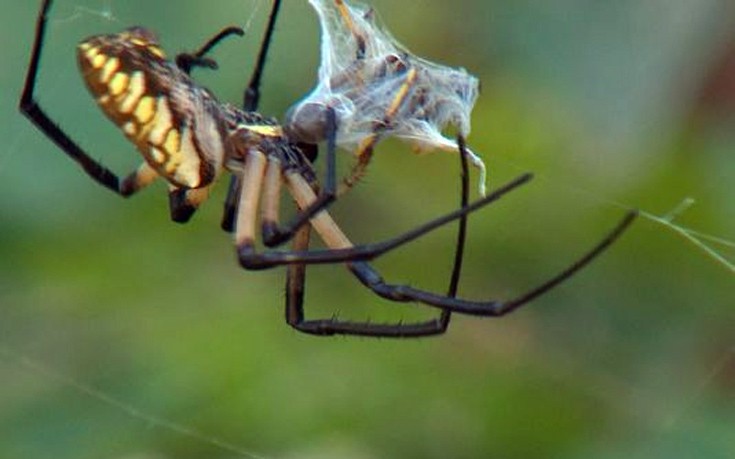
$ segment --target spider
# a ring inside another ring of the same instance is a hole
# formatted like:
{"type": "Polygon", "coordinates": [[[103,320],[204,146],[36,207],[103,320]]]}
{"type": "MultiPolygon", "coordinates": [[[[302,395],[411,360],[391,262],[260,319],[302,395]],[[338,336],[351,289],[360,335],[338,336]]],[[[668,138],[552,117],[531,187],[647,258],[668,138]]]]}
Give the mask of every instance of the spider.
{"type": "MultiPolygon", "coordinates": [[[[37,102],[35,91],[51,0],[42,0],[27,74],[19,105],[23,114],[96,182],[123,197],[129,197],[161,177],[168,185],[171,220],[182,223],[188,221],[208,196],[210,188],[225,171],[232,175],[221,226],[233,233],[238,260],[244,269],[255,270],[287,265],[286,322],[299,331],[316,335],[358,335],[376,337],[418,337],[445,333],[452,312],[481,316],[503,316],[563,283],[609,247],[627,229],[637,215],[632,210],[597,245],[546,282],[510,300],[471,301],[455,297],[463,256],[468,214],[495,201],[529,181],[532,174],[524,174],[470,204],[468,200],[468,151],[463,135],[458,135],[456,144],[462,170],[460,208],[394,238],[377,243],[354,245],[326,210],[338,195],[335,154],[340,118],[334,107],[325,106],[305,124],[285,127],[257,112],[264,65],[281,1],[273,1],[266,29],[241,109],[218,101],[213,94],[193,81],[189,74],[196,67],[217,68],[216,62],[205,56],[226,37],[244,34],[238,27],[227,27],[194,52],[179,54],[173,61],[167,60],[153,33],[141,27],[132,27],[117,34],[93,36],[78,45],[78,63],[88,88],[104,112],[136,147],[144,159],[142,165],[123,179],[90,156],[50,118],[37,102]],[[319,263],[342,263],[366,288],[389,301],[422,303],[440,309],[438,318],[414,323],[379,323],[346,321],[335,318],[306,319],[303,308],[306,266],[319,263]],[[368,262],[451,221],[460,221],[449,293],[443,295],[408,286],[387,283],[368,262]],[[284,225],[279,222],[279,198],[284,185],[298,207],[296,215],[284,225]],[[326,167],[324,183],[321,187],[311,166],[317,155],[317,141],[326,143],[326,167]],[[312,227],[325,243],[326,249],[308,250],[312,227]],[[256,251],[257,221],[260,208],[262,242],[269,249],[256,251]],[[272,248],[291,240],[293,249],[286,251],[272,248]]],[[[359,145],[358,164],[343,185],[349,188],[367,164],[374,147],[400,107],[407,102],[412,83],[408,76],[396,91],[381,122],[375,124],[367,141],[359,145]]],[[[351,28],[358,44],[354,60],[359,64],[366,43],[361,31],[351,28]]],[[[347,4],[341,0],[333,2],[348,27],[353,27],[347,4]]],[[[404,60],[402,71],[411,76],[411,60],[404,60]]]]}

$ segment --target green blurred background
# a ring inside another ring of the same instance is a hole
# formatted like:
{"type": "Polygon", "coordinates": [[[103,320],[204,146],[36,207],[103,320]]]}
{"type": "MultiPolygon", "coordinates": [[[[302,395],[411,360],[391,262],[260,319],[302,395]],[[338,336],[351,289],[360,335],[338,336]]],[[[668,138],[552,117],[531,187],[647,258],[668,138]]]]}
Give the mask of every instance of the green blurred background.
{"type": "MultiPolygon", "coordinates": [[[[37,1],[11,0],[2,4],[0,85],[0,458],[235,458],[251,452],[269,458],[735,458],[735,274],[669,229],[642,218],[612,250],[575,278],[517,313],[497,321],[457,317],[445,337],[408,341],[308,337],[294,331],[283,322],[283,271],[252,273],[238,269],[228,235],[218,229],[224,185],[188,226],[169,223],[165,188],[160,184],[126,202],[96,185],[16,111],[32,37],[37,1]],[[160,419],[192,429],[188,434],[161,425],[160,419]],[[239,453],[215,444],[217,439],[237,446],[239,453]]],[[[630,206],[663,216],[688,196],[698,201],[676,223],[735,241],[735,4],[729,0],[522,1],[512,0],[403,1],[373,0],[393,34],[415,53],[440,62],[467,68],[483,80],[483,93],[474,111],[471,145],[489,163],[491,187],[530,169],[538,179],[472,218],[461,294],[471,298],[507,298],[544,280],[594,243],[630,206]]],[[[246,39],[230,39],[215,52],[220,71],[197,71],[195,76],[225,101],[239,102],[265,20],[268,2],[251,0],[176,1],[58,0],[53,10],[38,92],[43,107],[90,152],[120,172],[135,166],[140,159],[87,95],[75,68],[74,44],[85,36],[141,24],[158,31],[169,52],[192,49],[224,25],[250,23],[246,39]],[[93,13],[112,12],[112,22],[93,13]]],[[[457,160],[443,153],[416,157],[401,143],[384,142],[365,181],[334,207],[334,216],[356,242],[385,239],[456,206],[457,160]]],[[[318,24],[306,1],[286,0],[266,74],[261,111],[279,116],[312,85],[318,63],[318,24]]],[[[359,285],[341,266],[309,270],[308,315],[391,320],[425,318],[434,311],[382,302],[359,285]]],[[[449,227],[375,262],[387,278],[437,291],[446,290],[455,230],[449,227]]],[[[713,246],[732,262],[735,250],[727,243],[713,246]]]]}

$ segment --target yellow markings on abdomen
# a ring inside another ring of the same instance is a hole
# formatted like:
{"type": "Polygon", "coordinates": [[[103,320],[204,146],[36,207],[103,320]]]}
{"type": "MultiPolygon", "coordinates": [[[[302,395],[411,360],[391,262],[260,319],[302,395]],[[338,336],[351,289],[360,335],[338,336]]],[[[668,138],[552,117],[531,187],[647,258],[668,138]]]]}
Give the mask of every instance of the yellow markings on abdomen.
{"type": "Polygon", "coordinates": [[[181,137],[179,131],[175,129],[171,129],[168,133],[165,142],[163,143],[163,147],[165,151],[179,151],[181,146],[181,137]]]}
{"type": "Polygon", "coordinates": [[[95,69],[99,69],[103,67],[107,60],[106,56],[102,55],[103,54],[99,54],[90,60],[91,64],[95,69]]]}
{"type": "Polygon", "coordinates": [[[117,72],[112,78],[107,86],[108,90],[108,94],[115,97],[120,95],[124,93],[129,87],[130,77],[126,74],[122,72],[117,72]]]}
{"type": "Polygon", "coordinates": [[[144,125],[149,123],[153,119],[157,112],[155,107],[156,103],[153,97],[149,96],[146,96],[141,98],[136,107],[134,111],[134,115],[138,123],[144,125]]]}
{"type": "Polygon", "coordinates": [[[152,144],[159,145],[164,143],[167,133],[173,128],[174,124],[173,114],[170,109],[167,99],[163,96],[159,96],[156,105],[154,122],[148,135],[148,139],[152,144]]]}
{"type": "MultiPolygon", "coordinates": [[[[201,165],[204,157],[194,137],[196,133],[195,129],[183,120],[177,120],[166,95],[152,94],[147,80],[148,76],[141,70],[127,71],[120,57],[106,55],[99,47],[87,43],[83,43],[78,46],[81,66],[88,86],[102,108],[119,127],[130,141],[134,143],[151,167],[159,174],[174,185],[196,188],[202,184],[201,165]]],[[[281,130],[272,126],[255,126],[249,128],[265,136],[277,136],[281,130]]],[[[164,54],[155,46],[147,46],[148,50],[159,57],[164,54]]],[[[142,47],[146,42],[133,43],[142,47]]]]}
{"type": "Polygon", "coordinates": [[[169,160],[165,167],[166,172],[177,182],[186,186],[196,188],[201,182],[201,172],[200,174],[201,158],[199,152],[194,142],[192,129],[186,128],[183,133],[179,133],[180,139],[178,143],[179,148],[176,150],[165,150],[169,156],[169,160]]]}
{"type": "Polygon", "coordinates": [[[155,99],[150,96],[143,96],[133,109],[134,119],[140,127],[133,140],[137,145],[149,163],[163,176],[168,178],[177,185],[195,188],[200,185],[202,180],[200,171],[201,161],[200,153],[193,138],[193,130],[187,126],[179,130],[168,100],[165,96],[159,96],[155,99]]]}
{"type": "Polygon", "coordinates": [[[99,81],[103,84],[107,84],[110,80],[117,72],[120,66],[120,60],[117,58],[112,58],[107,61],[103,67],[99,77],[99,81]]]}
{"type": "Polygon", "coordinates": [[[131,74],[128,90],[124,97],[119,100],[118,105],[118,110],[123,114],[131,114],[146,90],[144,74],[140,71],[136,71],[131,74]]]}

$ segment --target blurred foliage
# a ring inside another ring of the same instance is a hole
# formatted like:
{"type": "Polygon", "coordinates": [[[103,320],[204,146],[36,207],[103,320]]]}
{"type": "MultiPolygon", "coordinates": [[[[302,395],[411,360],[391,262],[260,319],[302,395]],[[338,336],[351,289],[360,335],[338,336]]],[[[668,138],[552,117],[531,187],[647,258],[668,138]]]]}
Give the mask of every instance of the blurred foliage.
{"type": "MultiPolygon", "coordinates": [[[[445,337],[413,341],[314,338],[296,333],[282,322],[283,272],[248,273],[238,269],[228,236],[218,229],[223,186],[188,226],[170,224],[162,185],[124,201],[95,185],[16,111],[33,31],[37,1],[10,0],[3,5],[0,110],[0,357],[0,458],[229,458],[243,456],[216,444],[215,438],[268,458],[471,458],[726,458],[735,456],[735,287],[732,274],[672,231],[643,218],[610,252],[572,280],[513,315],[497,321],[458,317],[445,337]],[[162,426],[157,420],[183,425],[205,437],[162,426]]],[[[472,217],[461,293],[471,298],[505,298],[536,284],[590,246],[630,206],[662,216],[688,196],[698,201],[676,223],[735,241],[735,8],[730,0],[565,1],[468,0],[373,1],[393,34],[420,56],[469,69],[483,80],[483,94],[474,113],[472,147],[487,159],[494,187],[525,170],[535,171],[536,181],[472,217]]],[[[136,166],[137,156],[86,94],[75,68],[74,44],[85,36],[139,24],[158,31],[167,50],[191,50],[224,25],[249,23],[247,38],[229,40],[215,52],[221,70],[195,74],[223,100],[239,102],[265,21],[266,0],[177,1],[57,0],[41,70],[39,97],[52,116],[91,153],[121,171],[136,166]]],[[[417,157],[398,142],[383,143],[366,180],[333,208],[336,218],[356,241],[378,241],[453,208],[458,200],[456,158],[442,153],[417,157]]],[[[286,1],[265,78],[262,112],[280,115],[313,84],[318,58],[318,25],[306,1],[286,1]]],[[[311,268],[308,287],[308,314],[379,320],[425,317],[435,311],[380,301],[355,282],[340,266],[311,268]]],[[[375,262],[387,278],[441,291],[447,287],[454,233],[448,228],[375,262]]],[[[724,244],[716,247],[732,262],[735,251],[724,244]]]]}

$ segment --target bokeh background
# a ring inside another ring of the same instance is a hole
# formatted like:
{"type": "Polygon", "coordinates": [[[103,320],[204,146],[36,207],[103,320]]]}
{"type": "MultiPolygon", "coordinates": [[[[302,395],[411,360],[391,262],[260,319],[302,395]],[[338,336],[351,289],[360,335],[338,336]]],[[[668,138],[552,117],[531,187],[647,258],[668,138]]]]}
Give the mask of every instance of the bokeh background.
{"type": "MultiPolygon", "coordinates": [[[[237,268],[229,237],[218,229],[224,185],[188,226],[169,223],[165,187],[159,184],[130,200],[122,200],[94,184],[16,111],[32,37],[37,1],[4,0],[0,20],[0,334],[0,457],[9,458],[316,458],[727,458],[735,456],[735,274],[671,229],[644,217],[603,257],[572,280],[514,314],[498,321],[457,317],[445,337],[411,341],[308,337],[283,323],[283,270],[250,274],[237,268]]],[[[472,216],[461,294],[470,298],[507,298],[542,281],[589,247],[631,206],[662,217],[690,196],[697,204],[677,216],[674,223],[724,238],[711,246],[732,263],[735,256],[735,4],[731,0],[520,1],[514,0],[372,1],[394,35],[415,53],[440,62],[467,68],[483,80],[483,93],[475,109],[471,144],[487,161],[493,186],[528,170],[536,172],[535,182],[472,216]]],[[[220,71],[196,71],[196,78],[226,101],[239,102],[269,7],[265,0],[160,1],[58,0],[54,6],[37,94],[47,111],[92,154],[120,171],[136,166],[137,156],[89,98],[75,69],[74,44],[87,35],[143,24],[157,31],[169,52],[193,49],[226,24],[249,24],[247,38],[229,40],[215,52],[220,71]]],[[[355,241],[378,241],[456,207],[459,163],[448,154],[415,156],[400,143],[384,142],[365,181],[333,207],[335,217],[355,241]]],[[[313,84],[318,60],[318,24],[306,1],[286,0],[263,86],[262,112],[279,116],[313,84]]],[[[309,270],[308,314],[389,320],[424,318],[435,312],[418,306],[389,304],[368,293],[340,265],[309,270]]],[[[438,291],[446,290],[455,229],[449,227],[375,262],[387,278],[438,291]]]]}

